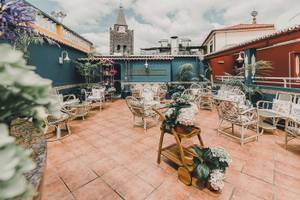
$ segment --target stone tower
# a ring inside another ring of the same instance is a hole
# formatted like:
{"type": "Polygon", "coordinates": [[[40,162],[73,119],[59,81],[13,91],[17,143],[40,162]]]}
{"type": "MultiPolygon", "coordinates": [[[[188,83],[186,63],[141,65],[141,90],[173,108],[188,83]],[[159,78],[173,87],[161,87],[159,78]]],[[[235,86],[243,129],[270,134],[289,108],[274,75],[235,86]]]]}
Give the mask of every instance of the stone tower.
{"type": "Polygon", "coordinates": [[[120,5],[118,12],[117,20],[113,27],[110,28],[110,54],[113,55],[122,55],[125,53],[132,55],[134,52],[134,31],[128,29],[128,25],[126,23],[123,7],[121,6],[120,5]]]}

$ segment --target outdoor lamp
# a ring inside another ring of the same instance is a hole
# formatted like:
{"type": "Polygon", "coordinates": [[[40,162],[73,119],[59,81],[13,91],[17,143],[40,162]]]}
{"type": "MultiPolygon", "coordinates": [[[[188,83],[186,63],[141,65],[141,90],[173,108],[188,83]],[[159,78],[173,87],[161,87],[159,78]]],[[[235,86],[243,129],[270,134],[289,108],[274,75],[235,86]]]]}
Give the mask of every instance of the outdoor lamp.
{"type": "Polygon", "coordinates": [[[149,65],[146,59],[145,64],[145,69],[148,69],[149,67],[149,65]]]}
{"type": "Polygon", "coordinates": [[[240,64],[241,63],[245,60],[244,59],[242,56],[243,54],[245,58],[245,54],[242,50],[239,54],[239,58],[238,56],[237,60],[240,64]]]}
{"type": "Polygon", "coordinates": [[[61,55],[59,58],[59,64],[64,64],[64,62],[70,62],[71,60],[69,57],[68,52],[67,51],[63,51],[62,50],[61,55]]]}

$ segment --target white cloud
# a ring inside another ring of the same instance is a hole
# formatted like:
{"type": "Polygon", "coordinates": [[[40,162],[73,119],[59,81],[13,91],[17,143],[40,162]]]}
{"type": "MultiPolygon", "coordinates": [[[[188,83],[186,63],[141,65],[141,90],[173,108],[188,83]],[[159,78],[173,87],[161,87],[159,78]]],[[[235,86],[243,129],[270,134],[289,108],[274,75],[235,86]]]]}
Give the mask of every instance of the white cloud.
{"type": "Polygon", "coordinates": [[[109,53],[109,45],[108,47],[109,41],[109,37],[108,33],[104,32],[91,32],[82,34],[81,35],[94,43],[94,47],[95,47],[97,52],[102,52],[107,54],[108,51],[109,53]]]}
{"type": "MultiPolygon", "coordinates": [[[[194,43],[200,44],[205,36],[212,28],[239,23],[248,23],[251,21],[250,12],[254,9],[259,11],[258,20],[259,23],[275,23],[277,27],[281,28],[299,22],[300,17],[297,17],[291,21],[289,21],[294,15],[300,12],[300,7],[299,0],[253,0],[249,1],[231,0],[136,0],[123,0],[122,3],[126,9],[127,17],[127,22],[130,29],[134,29],[135,33],[135,51],[138,52],[141,47],[148,47],[157,44],[158,39],[167,38],[173,35],[177,35],[183,37],[191,38],[194,43]],[[207,15],[211,16],[208,19],[207,15]]],[[[62,9],[66,11],[68,15],[64,22],[81,33],[96,44],[98,50],[104,53],[108,53],[109,41],[109,27],[103,27],[104,20],[115,11],[119,4],[119,0],[59,0],[50,0],[59,4],[62,9]]]]}

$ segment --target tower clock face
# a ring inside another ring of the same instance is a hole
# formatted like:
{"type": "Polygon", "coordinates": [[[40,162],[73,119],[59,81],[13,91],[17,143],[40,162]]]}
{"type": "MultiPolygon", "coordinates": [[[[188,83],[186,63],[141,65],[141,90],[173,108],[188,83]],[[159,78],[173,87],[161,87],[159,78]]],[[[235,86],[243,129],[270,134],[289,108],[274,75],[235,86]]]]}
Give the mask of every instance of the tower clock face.
{"type": "Polygon", "coordinates": [[[118,31],[119,32],[125,33],[125,29],[126,30],[124,26],[119,26],[118,31]]]}

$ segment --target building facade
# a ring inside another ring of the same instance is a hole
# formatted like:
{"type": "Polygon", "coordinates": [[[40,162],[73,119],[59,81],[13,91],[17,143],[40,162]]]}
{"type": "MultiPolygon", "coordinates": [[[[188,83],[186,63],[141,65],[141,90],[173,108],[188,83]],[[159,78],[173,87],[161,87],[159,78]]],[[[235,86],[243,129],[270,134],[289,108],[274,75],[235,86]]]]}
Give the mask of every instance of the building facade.
{"type": "Polygon", "coordinates": [[[134,31],[129,29],[125,18],[124,11],[122,6],[121,5],[118,11],[118,14],[116,22],[110,29],[110,55],[122,55],[127,54],[132,55],[134,52],[134,31]]]}
{"type": "Polygon", "coordinates": [[[218,29],[215,29],[211,31],[205,39],[202,45],[204,48],[204,52],[205,54],[209,54],[220,50],[234,46],[242,42],[244,42],[265,35],[273,33],[276,31],[275,28],[274,24],[257,24],[256,21],[256,17],[257,13],[255,11],[251,13],[253,18],[252,23],[246,24],[239,24],[218,29]]]}
{"type": "MultiPolygon", "coordinates": [[[[215,79],[219,76],[223,76],[227,73],[231,74],[235,74],[235,66],[239,57],[242,57],[244,61],[247,60],[247,64],[253,64],[258,61],[267,61],[271,62],[273,69],[272,71],[264,81],[274,79],[275,84],[280,85],[278,81],[295,79],[294,85],[300,81],[300,68],[299,64],[300,56],[300,25],[290,28],[281,30],[274,33],[245,42],[239,44],[235,46],[212,53],[205,56],[205,60],[210,66],[215,79]]],[[[264,78],[262,77],[257,77],[252,71],[252,78],[264,78]]]]}
{"type": "Polygon", "coordinates": [[[169,39],[171,40],[165,39],[163,39],[159,41],[159,46],[152,47],[148,48],[142,48],[141,50],[141,54],[146,55],[198,55],[203,54],[203,50],[202,46],[198,45],[193,45],[191,44],[191,40],[187,38],[179,38],[176,36],[174,36],[169,39]]]}
{"type": "Polygon", "coordinates": [[[93,50],[93,43],[91,42],[63,24],[55,18],[49,15],[30,3],[26,2],[29,6],[34,7],[38,11],[36,17],[34,24],[32,24],[33,28],[42,36],[45,38],[49,38],[41,45],[37,45],[33,44],[29,46],[29,55],[28,64],[36,67],[35,71],[41,76],[51,80],[54,87],[71,88],[84,82],[83,78],[79,74],[73,61],[77,60],[79,58],[83,58],[88,56],[86,55],[93,50]],[[67,62],[60,63],[58,59],[62,56],[63,52],[65,56],[67,54],[71,61],[67,62]]]}
{"type": "Polygon", "coordinates": [[[195,55],[137,55],[122,56],[112,55],[108,56],[103,55],[97,56],[91,59],[87,58],[79,59],[84,62],[89,61],[96,62],[102,59],[112,59],[115,63],[115,68],[119,72],[116,74],[115,81],[123,83],[132,82],[164,82],[179,81],[179,70],[182,65],[187,64],[191,64],[193,69],[192,70],[195,75],[195,77],[199,77],[199,74],[203,74],[204,70],[204,66],[199,58],[199,56],[195,55]]]}

